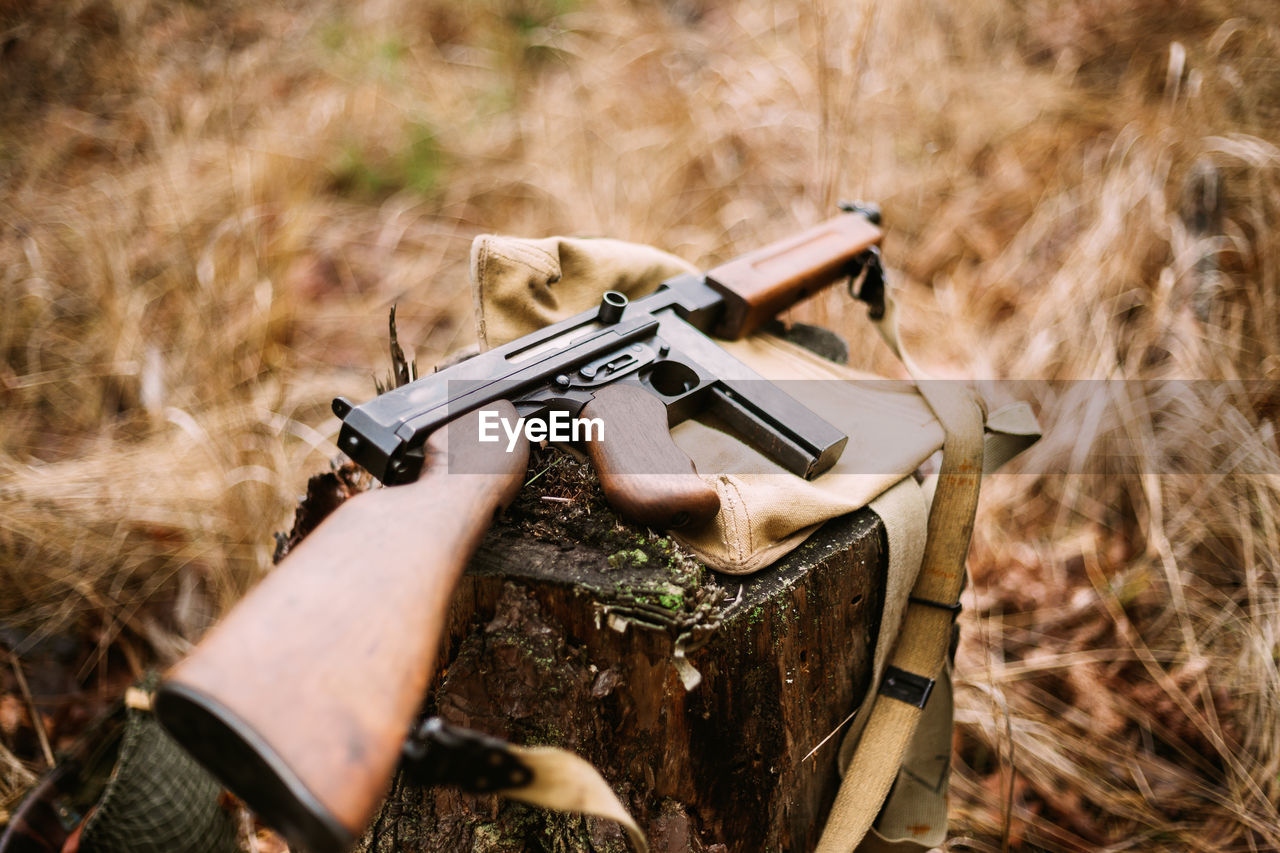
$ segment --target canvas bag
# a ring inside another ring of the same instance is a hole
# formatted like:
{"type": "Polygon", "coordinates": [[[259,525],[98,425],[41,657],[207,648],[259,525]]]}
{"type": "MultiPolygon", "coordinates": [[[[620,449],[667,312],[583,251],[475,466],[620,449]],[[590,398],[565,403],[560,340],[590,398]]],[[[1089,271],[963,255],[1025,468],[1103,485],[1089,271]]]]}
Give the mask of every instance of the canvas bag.
{"type": "MultiPolygon", "coordinates": [[[[960,577],[969,537],[939,535],[930,559],[926,558],[926,529],[946,527],[946,518],[931,519],[932,482],[920,489],[910,474],[943,445],[969,448],[981,470],[972,473],[971,494],[954,501],[971,524],[980,474],[994,469],[1038,438],[1039,428],[1026,404],[1009,405],[987,416],[983,442],[983,411],[964,426],[970,393],[949,383],[912,386],[878,381],[866,384],[867,375],[832,363],[766,334],[719,344],[769,380],[824,379],[845,382],[786,382],[786,391],[851,437],[838,465],[810,483],[793,476],[738,440],[693,420],[674,427],[672,437],[720,496],[721,509],[711,526],[673,534],[717,571],[740,574],[764,568],[794,548],[826,520],[869,505],[884,521],[889,542],[889,562],[884,611],[873,661],[872,685],[878,684],[893,661],[938,657],[933,638],[894,643],[905,619],[917,628],[932,617],[913,592],[937,587],[938,563],[957,562],[960,577]],[[945,431],[935,410],[950,424],[945,431]]],[[[859,761],[856,780],[845,780],[818,848],[823,851],[923,849],[945,841],[952,709],[949,670],[939,660],[935,687],[924,708],[903,710],[869,690],[841,747],[840,770],[859,761]],[[858,744],[870,717],[870,734],[858,744]],[[872,773],[861,772],[867,763],[878,769],[872,773]]],[[[595,306],[604,290],[617,290],[632,298],[645,295],[668,277],[697,271],[681,259],[654,248],[615,240],[554,237],[533,240],[484,234],[472,243],[471,272],[478,337],[483,348],[498,346],[595,306]]],[[[926,377],[899,346],[895,305],[890,290],[879,331],[918,381],[926,377]]],[[[966,451],[951,452],[952,467],[973,464],[954,458],[966,451]]],[[[949,601],[960,595],[957,579],[949,601]]]]}
{"type": "MultiPolygon", "coordinates": [[[[755,335],[740,341],[716,343],[766,378],[782,382],[785,391],[849,435],[849,442],[835,467],[812,482],[796,477],[733,437],[694,420],[673,427],[672,439],[693,461],[700,474],[717,489],[722,508],[711,527],[672,534],[715,570],[731,574],[748,574],[771,564],[799,545],[819,524],[862,507],[913,471],[943,444],[943,431],[926,403],[909,383],[892,383],[828,361],[771,335],[755,335]]],[[[533,240],[487,235],[476,238],[472,248],[472,280],[478,336],[483,349],[499,346],[549,324],[596,306],[604,290],[617,290],[631,298],[648,294],[663,280],[695,269],[676,257],[656,249],[609,239],[550,238],[533,240]]]]}

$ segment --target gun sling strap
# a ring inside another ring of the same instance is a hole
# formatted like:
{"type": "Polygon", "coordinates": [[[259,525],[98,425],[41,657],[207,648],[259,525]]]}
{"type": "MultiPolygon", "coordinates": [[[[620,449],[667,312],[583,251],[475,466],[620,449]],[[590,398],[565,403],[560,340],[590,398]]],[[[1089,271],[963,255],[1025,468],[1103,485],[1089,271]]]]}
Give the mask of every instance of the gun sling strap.
{"type": "Polygon", "coordinates": [[[873,294],[884,301],[882,307],[873,303],[871,316],[884,340],[901,360],[945,431],[940,470],[919,489],[909,478],[871,503],[888,529],[890,560],[884,610],[873,662],[872,684],[880,686],[863,701],[842,744],[840,765],[844,775],[816,853],[871,853],[936,847],[947,838],[947,792],[952,724],[952,702],[949,659],[982,476],[995,470],[1039,438],[1039,428],[1029,407],[1023,402],[1004,407],[987,418],[982,402],[961,382],[929,379],[901,344],[892,287],[873,294]],[[919,541],[920,516],[928,503],[924,542],[919,541]]]}

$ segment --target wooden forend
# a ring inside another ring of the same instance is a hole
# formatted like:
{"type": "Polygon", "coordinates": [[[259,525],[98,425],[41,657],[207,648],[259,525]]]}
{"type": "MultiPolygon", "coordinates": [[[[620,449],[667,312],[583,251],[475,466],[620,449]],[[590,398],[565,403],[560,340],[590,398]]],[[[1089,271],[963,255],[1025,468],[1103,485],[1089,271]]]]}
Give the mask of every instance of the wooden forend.
{"type": "Polygon", "coordinates": [[[717,337],[736,340],[757,330],[784,310],[848,276],[856,259],[870,247],[881,242],[882,232],[862,215],[850,213],[835,218],[718,266],[706,274],[707,283],[725,297],[725,309],[714,333],[717,337]]]}

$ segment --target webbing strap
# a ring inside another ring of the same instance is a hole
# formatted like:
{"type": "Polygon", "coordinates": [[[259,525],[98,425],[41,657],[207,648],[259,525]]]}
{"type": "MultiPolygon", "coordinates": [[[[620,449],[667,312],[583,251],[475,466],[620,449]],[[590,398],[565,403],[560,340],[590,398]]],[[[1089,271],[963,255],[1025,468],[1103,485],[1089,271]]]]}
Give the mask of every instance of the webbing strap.
{"type": "MultiPolygon", "coordinates": [[[[945,431],[942,462],[928,517],[923,561],[909,597],[946,604],[958,602],[964,579],[964,565],[972,532],[983,467],[984,435],[984,411],[975,396],[958,382],[929,381],[901,346],[898,334],[896,304],[888,290],[885,314],[876,327],[916,380],[922,394],[945,431]]],[[[918,704],[880,692],[875,699],[817,847],[817,853],[851,853],[866,836],[887,797],[914,736],[923,711],[918,704]]],[[[944,609],[909,601],[889,667],[924,680],[934,680],[942,672],[951,638],[953,615],[944,609]]]]}
{"type": "Polygon", "coordinates": [[[518,746],[492,736],[449,724],[437,717],[431,717],[416,726],[405,743],[400,769],[408,783],[424,787],[453,786],[469,793],[496,793],[540,807],[559,811],[589,814],[618,822],[628,834],[634,853],[647,853],[647,842],[641,830],[609,785],[589,762],[568,750],[547,746],[518,746]]]}
{"type": "Polygon", "coordinates": [[[923,711],[888,798],[869,833],[858,846],[858,853],[872,853],[885,848],[885,842],[901,842],[887,848],[919,852],[922,848],[938,847],[945,841],[948,824],[948,792],[953,725],[952,681],[949,664],[937,680],[928,702],[923,711]]]}
{"type": "Polygon", "coordinates": [[[635,853],[647,853],[648,847],[644,834],[608,784],[591,764],[575,754],[563,749],[545,746],[513,746],[509,749],[533,772],[531,781],[526,785],[500,791],[501,795],[540,807],[569,812],[585,813],[615,821],[624,827],[635,853]]]}

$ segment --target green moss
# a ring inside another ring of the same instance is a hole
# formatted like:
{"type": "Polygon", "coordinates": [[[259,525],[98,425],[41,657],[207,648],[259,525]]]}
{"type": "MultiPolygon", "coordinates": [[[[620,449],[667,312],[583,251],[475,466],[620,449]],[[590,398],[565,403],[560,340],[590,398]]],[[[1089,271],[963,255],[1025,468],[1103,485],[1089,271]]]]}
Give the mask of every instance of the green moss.
{"type": "Polygon", "coordinates": [[[669,536],[621,520],[604,500],[592,466],[551,448],[534,450],[522,490],[499,524],[503,534],[554,543],[567,549],[580,548],[600,553],[601,565],[580,582],[601,592],[601,599],[609,603],[610,611],[631,622],[663,630],[689,625],[708,616],[707,568],[669,536]]]}
{"type": "Polygon", "coordinates": [[[607,558],[608,565],[614,570],[629,567],[640,567],[649,563],[649,555],[637,548],[628,550],[618,551],[607,558]]]}
{"type": "Polygon", "coordinates": [[[542,831],[541,811],[517,802],[508,800],[502,803],[498,821],[478,823],[473,830],[472,853],[510,853],[527,850],[527,839],[538,836],[542,831]]]}

